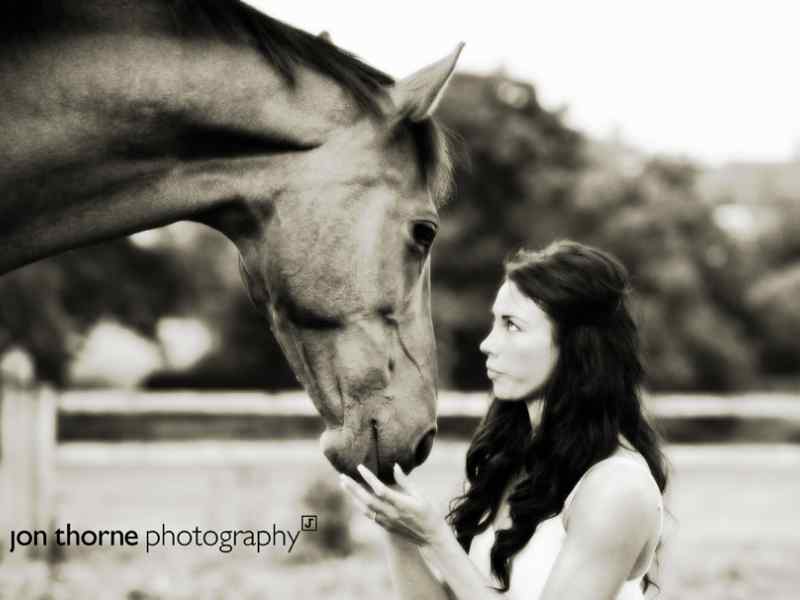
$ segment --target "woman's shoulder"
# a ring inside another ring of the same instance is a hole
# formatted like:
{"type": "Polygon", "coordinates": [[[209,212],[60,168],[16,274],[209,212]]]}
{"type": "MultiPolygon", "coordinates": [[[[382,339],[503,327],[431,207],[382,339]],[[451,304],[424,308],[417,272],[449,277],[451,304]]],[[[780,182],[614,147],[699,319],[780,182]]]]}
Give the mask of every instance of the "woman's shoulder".
{"type": "Polygon", "coordinates": [[[618,453],[598,462],[589,469],[574,490],[574,498],[562,513],[562,524],[566,532],[564,548],[579,560],[586,560],[590,557],[600,557],[609,564],[626,565],[630,570],[625,580],[633,580],[648,569],[659,540],[663,523],[663,512],[661,492],[644,459],[618,453]]]}
{"type": "Polygon", "coordinates": [[[603,515],[607,518],[617,515],[629,522],[638,522],[639,526],[646,524],[655,527],[658,523],[662,506],[661,493],[644,459],[637,453],[625,450],[616,452],[611,456],[598,462],[589,469],[580,482],[569,505],[564,508],[563,521],[566,529],[577,513],[583,513],[584,519],[589,512],[603,515]]]}

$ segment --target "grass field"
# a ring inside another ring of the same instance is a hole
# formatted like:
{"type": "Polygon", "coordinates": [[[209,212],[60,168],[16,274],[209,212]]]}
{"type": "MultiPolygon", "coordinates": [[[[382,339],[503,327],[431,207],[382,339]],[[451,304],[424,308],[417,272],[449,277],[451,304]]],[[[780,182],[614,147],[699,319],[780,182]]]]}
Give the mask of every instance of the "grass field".
{"type": "MultiPolygon", "coordinates": [[[[260,553],[249,547],[222,554],[217,547],[157,548],[146,553],[143,547],[63,548],[51,561],[13,558],[0,564],[0,598],[11,600],[165,600],[331,598],[391,598],[391,585],[382,552],[382,530],[358,514],[335,508],[342,501],[334,473],[313,440],[241,443],[200,442],[135,444],[64,444],[59,448],[56,527],[70,526],[80,529],[133,529],[140,533],[161,527],[202,530],[299,528],[300,514],[319,514],[319,532],[302,534],[291,553],[280,547],[263,548],[260,553]],[[346,554],[348,535],[352,552],[346,554]]],[[[655,574],[664,600],[796,599],[800,585],[800,508],[800,446],[783,445],[765,446],[734,445],[726,446],[670,446],[667,450],[673,468],[666,504],[668,515],[659,572],[655,574]]],[[[448,502],[460,489],[466,443],[438,441],[428,461],[411,476],[444,513],[448,502]]]]}

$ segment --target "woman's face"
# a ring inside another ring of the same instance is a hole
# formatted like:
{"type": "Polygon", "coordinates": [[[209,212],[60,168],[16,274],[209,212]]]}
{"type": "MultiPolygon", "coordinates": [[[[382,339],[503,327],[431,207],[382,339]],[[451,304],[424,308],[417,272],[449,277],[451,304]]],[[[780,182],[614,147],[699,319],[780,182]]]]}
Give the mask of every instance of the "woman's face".
{"type": "Polygon", "coordinates": [[[480,349],[486,356],[487,375],[492,382],[494,396],[498,399],[514,400],[522,398],[542,384],[549,374],[557,358],[557,349],[553,343],[553,327],[546,313],[534,302],[522,293],[514,282],[506,280],[499,289],[492,309],[493,325],[489,334],[480,345],[480,349]]]}

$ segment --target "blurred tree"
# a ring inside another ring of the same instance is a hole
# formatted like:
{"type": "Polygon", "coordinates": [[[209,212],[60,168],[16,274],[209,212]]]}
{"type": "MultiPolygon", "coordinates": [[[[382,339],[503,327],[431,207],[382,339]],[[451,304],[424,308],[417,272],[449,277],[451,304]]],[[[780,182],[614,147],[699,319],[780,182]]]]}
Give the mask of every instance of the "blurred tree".
{"type": "MultiPolygon", "coordinates": [[[[733,390],[753,385],[758,374],[796,372],[800,365],[797,329],[800,320],[794,299],[800,289],[795,265],[800,255],[800,209],[781,195],[786,210],[769,233],[748,244],[732,238],[715,223],[713,203],[697,187],[698,167],[685,159],[648,157],[620,144],[589,140],[565,124],[562,113],[542,108],[532,86],[501,75],[481,76],[456,74],[439,112],[454,141],[456,187],[453,200],[442,210],[442,226],[433,251],[433,314],[438,346],[442,387],[468,389],[485,388],[484,358],[477,348],[491,325],[489,309],[501,277],[503,259],[520,246],[539,248],[564,236],[604,248],[619,256],[630,271],[635,291],[633,308],[640,324],[651,389],[733,390]]],[[[250,303],[239,279],[235,248],[222,235],[198,225],[187,225],[191,233],[184,241],[145,249],[122,240],[38,263],[0,278],[0,350],[16,343],[32,353],[41,376],[63,383],[65,365],[89,327],[101,317],[111,317],[152,338],[162,315],[193,315],[214,331],[215,346],[200,362],[185,371],[154,373],[148,386],[256,387],[275,389],[298,386],[263,317],[250,303]]]]}
{"type": "Polygon", "coordinates": [[[760,368],[766,376],[793,377],[797,379],[800,371],[800,304],[797,300],[800,288],[800,203],[781,196],[764,199],[764,204],[771,207],[779,217],[754,240],[743,247],[753,264],[746,294],[760,354],[760,368]]]}
{"type": "Polygon", "coordinates": [[[800,298],[800,264],[796,263],[783,268],[774,270],[757,280],[748,291],[748,298],[761,332],[761,352],[762,368],[766,373],[775,375],[796,374],[800,371],[800,304],[797,299],[800,298]]]}
{"type": "Polygon", "coordinates": [[[519,246],[539,242],[561,232],[565,234],[564,210],[583,164],[581,135],[563,124],[560,115],[546,111],[539,104],[533,87],[498,74],[488,77],[457,75],[453,80],[439,112],[444,125],[455,134],[455,198],[443,211],[442,224],[433,255],[433,299],[434,321],[440,351],[442,384],[449,387],[466,388],[486,387],[486,380],[478,345],[490,325],[489,310],[502,273],[501,261],[519,246]]]}
{"type": "Polygon", "coordinates": [[[224,290],[223,295],[216,298],[216,307],[207,307],[195,314],[211,325],[217,334],[218,342],[214,349],[194,365],[183,371],[166,371],[154,373],[146,379],[145,386],[151,388],[184,388],[191,387],[228,389],[245,388],[257,388],[269,390],[278,390],[300,387],[279,346],[269,330],[266,317],[258,312],[251,303],[242,285],[224,290]]]}
{"type": "Polygon", "coordinates": [[[14,271],[0,278],[0,353],[10,346],[18,346],[29,352],[33,359],[38,377],[59,386],[66,384],[66,370],[69,360],[78,349],[85,334],[101,318],[113,319],[148,337],[153,337],[158,319],[166,313],[180,311],[193,295],[190,279],[183,278],[173,253],[163,250],[143,249],[131,243],[129,239],[120,239],[109,243],[71,251],[14,271]]]}
{"type": "Polygon", "coordinates": [[[629,269],[636,292],[634,308],[640,321],[650,386],[656,389],[736,389],[752,384],[757,363],[752,312],[743,295],[750,272],[736,259],[737,247],[713,222],[711,210],[693,191],[698,168],[684,159],[645,158],[625,147],[588,141],[564,124],[560,114],[544,110],[537,102],[533,87],[498,76],[488,77],[456,76],[441,109],[445,123],[457,133],[467,161],[458,162],[456,199],[444,210],[442,232],[434,252],[434,318],[444,359],[442,377],[445,385],[464,388],[485,387],[484,360],[477,347],[490,326],[488,311],[501,276],[501,260],[521,245],[539,249],[555,239],[566,237],[603,247],[619,256],[629,269]]]}
{"type": "Polygon", "coordinates": [[[749,272],[736,258],[739,252],[732,240],[714,224],[710,207],[701,202],[693,190],[694,168],[684,162],[655,158],[644,163],[637,174],[600,189],[581,191],[598,200],[601,212],[591,211],[592,203],[585,199],[580,202],[585,230],[585,239],[616,254],[630,270],[636,301],[644,307],[639,313],[649,384],[654,389],[689,389],[730,390],[748,386],[754,382],[757,358],[752,341],[752,318],[743,293],[749,272]],[[609,191],[614,198],[602,198],[609,191]],[[614,211],[606,212],[607,206],[614,206],[614,211]]]}
{"type": "Polygon", "coordinates": [[[242,388],[256,388],[275,390],[300,387],[277,342],[271,334],[266,317],[253,306],[240,279],[237,250],[231,242],[217,231],[197,224],[180,223],[186,239],[175,251],[184,278],[194,278],[191,314],[206,324],[214,333],[216,340],[214,347],[199,362],[182,371],[167,370],[154,373],[145,380],[144,385],[151,388],[181,388],[192,387],[229,389],[242,388]]]}

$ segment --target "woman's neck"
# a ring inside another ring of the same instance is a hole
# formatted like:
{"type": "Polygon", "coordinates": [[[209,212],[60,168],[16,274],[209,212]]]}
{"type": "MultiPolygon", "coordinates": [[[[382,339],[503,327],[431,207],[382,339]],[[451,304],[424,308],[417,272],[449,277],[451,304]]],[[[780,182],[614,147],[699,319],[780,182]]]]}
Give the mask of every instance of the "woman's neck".
{"type": "Polygon", "coordinates": [[[541,421],[544,401],[542,398],[537,398],[532,400],[527,401],[526,404],[533,431],[536,429],[541,421]]]}

